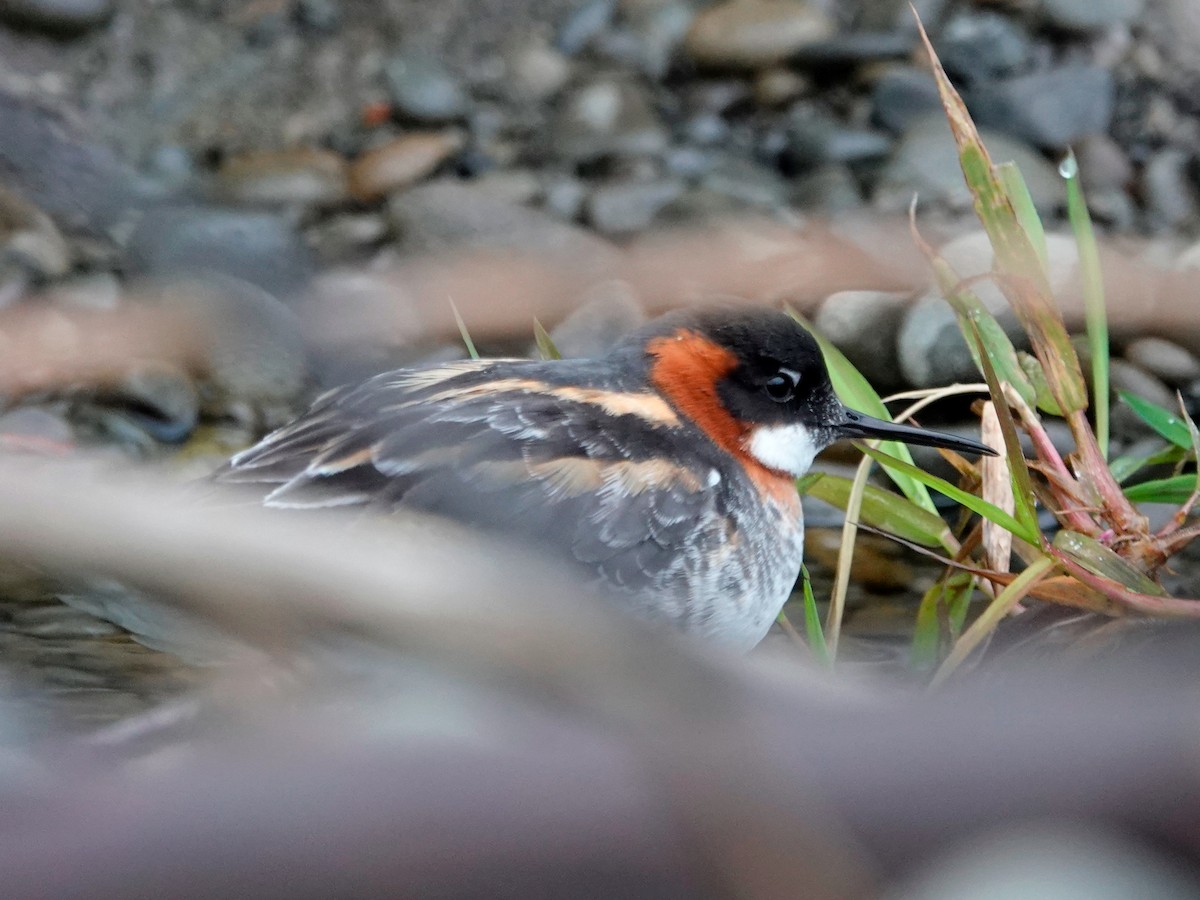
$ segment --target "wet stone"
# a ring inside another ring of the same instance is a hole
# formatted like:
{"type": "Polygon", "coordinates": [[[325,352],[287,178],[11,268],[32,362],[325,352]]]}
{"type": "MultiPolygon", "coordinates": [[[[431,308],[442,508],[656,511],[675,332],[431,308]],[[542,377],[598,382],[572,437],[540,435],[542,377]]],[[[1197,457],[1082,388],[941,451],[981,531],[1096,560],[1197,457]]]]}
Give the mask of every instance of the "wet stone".
{"type": "Polygon", "coordinates": [[[298,293],[309,280],[314,266],[311,254],[295,230],[283,218],[272,213],[227,210],[201,206],[182,206],[154,209],[143,217],[130,238],[126,251],[126,264],[132,273],[153,276],[214,273],[229,275],[251,283],[282,296],[298,293]]]}
{"type": "Polygon", "coordinates": [[[1186,385],[1200,377],[1200,360],[1186,349],[1170,341],[1155,337],[1143,337],[1132,341],[1125,349],[1124,356],[1129,361],[1167,383],[1177,387],[1186,385]]]}
{"type": "Polygon", "coordinates": [[[908,66],[893,66],[885,70],[876,80],[871,93],[872,117],[876,123],[894,132],[901,133],[924,117],[939,110],[940,104],[936,83],[930,73],[908,66]]]}
{"type": "Polygon", "coordinates": [[[609,281],[592,287],[571,313],[551,331],[551,337],[563,358],[593,358],[603,355],[623,337],[645,323],[647,319],[645,309],[625,282],[609,281]]]}
{"type": "Polygon", "coordinates": [[[1163,384],[1161,380],[1139,367],[1119,358],[1115,358],[1110,361],[1110,383],[1114,392],[1125,392],[1140,397],[1167,409],[1177,409],[1177,402],[1173,392],[1163,384]]]}
{"type": "Polygon", "coordinates": [[[1139,16],[1144,6],[1144,0],[1039,0],[1038,11],[1049,23],[1059,28],[1070,31],[1089,32],[1131,22],[1139,16]]]}
{"type": "Polygon", "coordinates": [[[684,51],[695,63],[719,68],[759,69],[784,61],[808,47],[832,37],[835,27],[833,22],[816,4],[795,0],[729,0],[704,9],[696,16],[684,42],[684,51]]]}
{"type": "Polygon", "coordinates": [[[394,55],[385,65],[385,74],[390,95],[397,110],[405,116],[423,122],[444,122],[462,118],[469,110],[469,97],[457,79],[433,56],[424,52],[414,51],[394,55]]]}
{"type": "Polygon", "coordinates": [[[935,44],[943,65],[951,76],[974,82],[1018,73],[1028,65],[1031,54],[1030,40],[1023,28],[1008,17],[989,11],[964,11],[949,18],[935,44]]]}
{"type": "Polygon", "coordinates": [[[1143,169],[1141,179],[1142,191],[1152,225],[1157,228],[1173,228],[1182,226],[1194,220],[1200,212],[1200,204],[1188,173],[1190,154],[1179,149],[1166,149],[1155,154],[1143,169]]]}
{"type": "Polygon", "coordinates": [[[1055,70],[988,82],[972,88],[965,96],[969,108],[979,126],[992,128],[1019,137],[1039,146],[1060,149],[1085,136],[1106,131],[1111,123],[1115,106],[1115,84],[1111,73],[1098,67],[1066,66],[1055,70]]]}
{"type": "Polygon", "coordinates": [[[627,156],[641,156],[659,154],[669,145],[667,133],[643,90],[635,83],[621,79],[601,78],[580,87],[565,98],[551,128],[550,145],[552,151],[569,161],[584,162],[612,154],[627,156]]]}
{"type": "Polygon", "coordinates": [[[0,0],[0,22],[20,27],[34,29],[52,34],[68,36],[84,32],[103,24],[111,17],[114,7],[114,0],[0,0]]]}
{"type": "Polygon", "coordinates": [[[861,372],[876,386],[893,387],[901,382],[897,345],[898,333],[909,299],[906,294],[871,291],[844,291],[830,296],[821,305],[814,322],[817,330],[834,343],[861,372]]]}
{"type": "Polygon", "coordinates": [[[594,190],[586,203],[586,214],[589,222],[600,232],[613,235],[628,234],[643,230],[649,226],[661,210],[681,195],[684,189],[682,182],[672,179],[661,179],[652,181],[632,181],[603,185],[594,190]]]}
{"type": "Polygon", "coordinates": [[[352,163],[349,173],[349,191],[355,199],[366,202],[372,201],[409,186],[430,175],[464,146],[464,136],[458,129],[433,132],[418,132],[406,134],[366,152],[352,163]]]}
{"type": "Polygon", "coordinates": [[[240,204],[281,206],[290,205],[332,205],[344,200],[347,192],[347,167],[345,159],[338,154],[323,150],[300,148],[295,150],[263,151],[236,156],[225,162],[217,172],[216,189],[222,199],[240,204]]]}

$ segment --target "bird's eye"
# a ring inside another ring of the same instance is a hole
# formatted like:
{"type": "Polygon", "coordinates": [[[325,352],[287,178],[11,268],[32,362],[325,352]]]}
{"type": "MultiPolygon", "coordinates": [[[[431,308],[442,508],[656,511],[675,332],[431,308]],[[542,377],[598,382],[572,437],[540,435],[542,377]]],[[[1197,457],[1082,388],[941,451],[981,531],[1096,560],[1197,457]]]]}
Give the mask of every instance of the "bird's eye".
{"type": "Polygon", "coordinates": [[[781,369],[778,373],[769,378],[764,384],[764,389],[769,397],[776,402],[787,402],[793,398],[798,383],[799,377],[796,373],[786,369],[781,369]]]}

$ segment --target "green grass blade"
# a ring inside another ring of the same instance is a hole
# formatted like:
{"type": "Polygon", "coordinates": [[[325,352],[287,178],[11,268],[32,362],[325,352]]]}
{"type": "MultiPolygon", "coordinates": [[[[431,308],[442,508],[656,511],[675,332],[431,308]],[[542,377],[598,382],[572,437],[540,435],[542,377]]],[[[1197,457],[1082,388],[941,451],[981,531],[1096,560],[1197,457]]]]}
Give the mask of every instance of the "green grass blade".
{"type": "Polygon", "coordinates": [[[827,667],[832,665],[832,659],[825,639],[815,598],[812,590],[810,577],[807,568],[802,565],[801,572],[805,617],[805,633],[808,644],[818,662],[827,667]]]}
{"type": "MultiPolygon", "coordinates": [[[[1070,530],[1062,530],[1055,537],[1052,544],[1068,558],[1092,573],[1116,582],[1138,593],[1155,596],[1166,596],[1167,592],[1146,575],[1116,553],[1093,538],[1070,530]]],[[[1196,485],[1194,476],[1191,480],[1191,486],[1196,485]]]]}
{"type": "Polygon", "coordinates": [[[869,447],[860,445],[863,452],[885,467],[890,467],[919,481],[927,487],[957,502],[963,506],[1004,528],[1023,540],[1036,546],[1040,543],[1040,534],[1036,528],[1031,528],[1000,508],[938,477],[924,471],[911,464],[869,447]]]}
{"type": "Polygon", "coordinates": [[[1029,238],[1040,260],[1043,272],[1048,272],[1048,254],[1044,228],[1036,209],[1026,182],[1014,162],[1009,161],[996,164],[995,170],[1008,195],[1018,222],[1029,238]]]}
{"type": "Polygon", "coordinates": [[[1118,483],[1122,483],[1147,466],[1176,464],[1187,458],[1186,450],[1177,446],[1171,445],[1158,452],[1144,457],[1121,456],[1110,462],[1110,470],[1118,483]]]}
{"type": "Polygon", "coordinates": [[[1066,182],[1068,214],[1077,245],[1085,305],[1087,334],[1092,366],[1093,396],[1096,438],[1103,457],[1107,460],[1109,452],[1109,359],[1110,353],[1105,298],[1097,243],[1082,187],[1077,161],[1070,151],[1058,170],[1066,182]]]}
{"type": "Polygon", "coordinates": [[[542,325],[539,320],[535,317],[533,321],[535,342],[542,360],[558,360],[562,358],[560,353],[551,336],[542,325]]]}
{"type": "Polygon", "coordinates": [[[1189,451],[1192,446],[1191,434],[1185,421],[1177,414],[1140,397],[1126,392],[1121,392],[1120,397],[1151,429],[1176,446],[1189,451]]]}
{"type": "MultiPolygon", "coordinates": [[[[892,417],[878,394],[852,363],[831,343],[812,328],[810,324],[789,308],[789,313],[812,333],[820,345],[835,391],[846,405],[872,416],[890,421],[892,417]]],[[[937,513],[928,491],[918,482],[899,473],[887,472],[888,476],[909,500],[931,513],[937,513]]],[[[912,457],[907,447],[901,443],[893,441],[882,441],[879,446],[891,455],[912,464],[912,457]]]]}
{"type": "Polygon", "coordinates": [[[476,360],[480,358],[479,354],[467,328],[466,324],[453,300],[449,298],[449,301],[457,326],[467,351],[471,359],[476,360]]]}
{"type": "Polygon", "coordinates": [[[910,650],[910,667],[919,672],[931,671],[939,662],[942,644],[942,627],[944,622],[949,625],[951,635],[956,638],[961,629],[973,593],[974,581],[971,573],[956,569],[950,571],[936,582],[925,594],[918,610],[916,626],[910,650]]]}
{"type": "MultiPolygon", "coordinates": [[[[859,515],[861,521],[870,526],[922,546],[931,547],[946,547],[951,539],[951,532],[942,518],[895,493],[871,484],[866,484],[859,515]]],[[[821,472],[805,475],[797,484],[800,492],[817,498],[845,511],[849,502],[853,483],[852,479],[821,472]]]]}
{"type": "Polygon", "coordinates": [[[1191,495],[1197,484],[1197,475],[1188,474],[1142,482],[1124,489],[1125,496],[1132,502],[1139,503],[1146,502],[1180,504],[1185,503],[1191,495]]]}

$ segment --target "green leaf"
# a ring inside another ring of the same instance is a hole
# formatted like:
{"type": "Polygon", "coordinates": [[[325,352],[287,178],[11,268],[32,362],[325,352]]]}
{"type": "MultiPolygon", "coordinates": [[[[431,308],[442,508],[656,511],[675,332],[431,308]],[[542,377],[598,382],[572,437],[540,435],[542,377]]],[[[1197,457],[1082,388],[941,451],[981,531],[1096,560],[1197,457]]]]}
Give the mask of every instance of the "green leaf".
{"type": "Polygon", "coordinates": [[[974,580],[971,573],[960,569],[951,569],[926,592],[918,610],[916,627],[910,651],[910,666],[917,671],[929,671],[939,663],[941,654],[943,622],[949,625],[951,636],[956,638],[961,630],[973,592],[974,580]]]}
{"type": "Polygon", "coordinates": [[[1058,170],[1066,182],[1069,218],[1077,245],[1082,278],[1088,341],[1091,358],[1096,436],[1103,457],[1107,460],[1109,452],[1109,358],[1110,352],[1104,291],[1097,244],[1082,187],[1075,155],[1070,151],[1058,170]]]}
{"type": "Polygon", "coordinates": [[[1124,489],[1125,496],[1132,502],[1138,503],[1145,502],[1181,504],[1188,500],[1196,486],[1197,477],[1194,473],[1143,482],[1124,489]]]}
{"type": "Polygon", "coordinates": [[[880,451],[866,446],[861,446],[862,450],[886,468],[890,467],[919,481],[926,486],[956,501],[965,507],[991,521],[1025,541],[1036,546],[1040,543],[1040,534],[1036,528],[1031,529],[1003,510],[991,503],[917,467],[880,451]]]}
{"type": "Polygon", "coordinates": [[[807,642],[818,662],[827,667],[832,665],[832,659],[825,638],[811,585],[810,577],[807,568],[802,566],[801,571],[805,616],[805,630],[807,642]]]}
{"type": "MultiPolygon", "coordinates": [[[[878,394],[856,368],[834,345],[813,329],[811,325],[790,307],[787,312],[813,334],[821,349],[836,393],[846,405],[872,416],[890,421],[892,417],[878,394]]],[[[889,476],[905,496],[914,503],[932,513],[937,513],[927,490],[917,481],[894,472],[887,472],[889,476]]],[[[882,441],[879,446],[893,456],[911,463],[912,457],[907,447],[901,443],[893,441],[882,441]]]]}
{"type": "MultiPolygon", "coordinates": [[[[1062,530],[1055,537],[1052,544],[1067,557],[1094,574],[1114,581],[1136,592],[1154,596],[1167,596],[1167,592],[1146,575],[1111,549],[1091,537],[1069,530],[1062,530]]],[[[1195,483],[1194,476],[1191,480],[1193,487],[1195,483]]]]}
{"type": "Polygon", "coordinates": [[[1148,466],[1165,465],[1178,463],[1187,458],[1185,449],[1171,445],[1156,453],[1143,457],[1121,456],[1110,462],[1110,470],[1115,480],[1120,483],[1125,481],[1142,469],[1148,466]]]}
{"type": "Polygon", "coordinates": [[[1000,163],[995,166],[996,173],[1004,186],[1013,208],[1018,222],[1029,238],[1039,258],[1044,272],[1048,270],[1048,255],[1044,228],[1036,209],[1026,182],[1014,162],[1009,161],[1000,163]]]}
{"type": "MultiPolygon", "coordinates": [[[[926,547],[945,546],[951,535],[950,529],[940,516],[914,504],[903,496],[871,484],[866,484],[860,511],[860,520],[870,526],[926,547]]],[[[849,501],[853,479],[816,471],[805,476],[796,484],[801,493],[811,495],[845,511],[849,501]]]]}
{"type": "Polygon", "coordinates": [[[1119,396],[1149,427],[1171,443],[1186,450],[1192,447],[1191,436],[1187,425],[1179,415],[1152,402],[1127,392],[1120,392],[1119,396]]]}
{"type": "Polygon", "coordinates": [[[533,321],[535,342],[542,360],[557,360],[562,358],[560,353],[551,336],[544,328],[536,316],[533,321]]]}

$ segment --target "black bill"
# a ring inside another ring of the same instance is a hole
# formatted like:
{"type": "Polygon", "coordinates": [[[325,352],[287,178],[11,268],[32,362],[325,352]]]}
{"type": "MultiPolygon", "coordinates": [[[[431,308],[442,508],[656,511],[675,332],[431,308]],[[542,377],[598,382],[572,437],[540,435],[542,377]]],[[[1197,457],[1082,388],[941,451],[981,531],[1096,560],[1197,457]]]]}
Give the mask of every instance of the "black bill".
{"type": "Polygon", "coordinates": [[[851,410],[843,408],[843,421],[836,426],[840,438],[875,438],[898,441],[903,443],[945,448],[963,453],[994,456],[998,455],[996,450],[978,441],[879,419],[851,410]]]}

